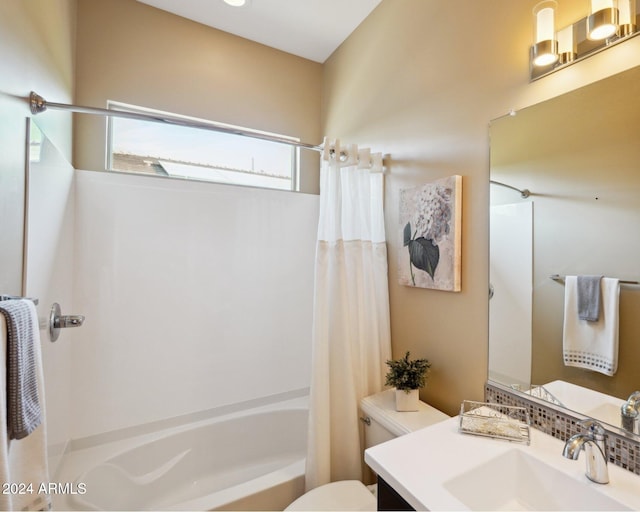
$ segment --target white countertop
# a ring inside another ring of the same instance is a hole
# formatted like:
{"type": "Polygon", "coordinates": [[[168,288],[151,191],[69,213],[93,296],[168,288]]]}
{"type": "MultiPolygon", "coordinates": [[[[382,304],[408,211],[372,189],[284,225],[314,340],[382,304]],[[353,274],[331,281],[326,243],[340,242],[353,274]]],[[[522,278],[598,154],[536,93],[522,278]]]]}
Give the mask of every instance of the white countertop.
{"type": "MultiPolygon", "coordinates": [[[[562,457],[563,442],[532,428],[530,445],[458,433],[459,417],[455,417],[365,450],[365,462],[388,483],[416,510],[469,510],[466,506],[448,491],[443,484],[473,468],[511,450],[521,450],[586,485],[596,486],[598,491],[635,510],[640,510],[640,476],[609,463],[610,483],[605,485],[591,482],[585,475],[585,453],[581,452],[577,462],[562,457]]],[[[498,489],[500,482],[494,482],[498,489]]],[[[495,492],[488,488],[485,492],[495,492]]]]}

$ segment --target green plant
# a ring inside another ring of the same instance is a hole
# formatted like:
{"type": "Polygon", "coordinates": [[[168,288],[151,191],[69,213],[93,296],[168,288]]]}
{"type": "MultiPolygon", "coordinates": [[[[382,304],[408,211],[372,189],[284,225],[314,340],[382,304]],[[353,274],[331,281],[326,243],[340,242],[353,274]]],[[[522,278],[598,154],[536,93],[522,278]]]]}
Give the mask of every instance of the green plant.
{"type": "Polygon", "coordinates": [[[408,392],[413,389],[419,389],[425,385],[427,374],[431,364],[427,359],[419,359],[409,360],[410,354],[409,350],[402,359],[385,361],[389,368],[387,375],[385,385],[394,387],[400,390],[404,390],[408,392]]]}

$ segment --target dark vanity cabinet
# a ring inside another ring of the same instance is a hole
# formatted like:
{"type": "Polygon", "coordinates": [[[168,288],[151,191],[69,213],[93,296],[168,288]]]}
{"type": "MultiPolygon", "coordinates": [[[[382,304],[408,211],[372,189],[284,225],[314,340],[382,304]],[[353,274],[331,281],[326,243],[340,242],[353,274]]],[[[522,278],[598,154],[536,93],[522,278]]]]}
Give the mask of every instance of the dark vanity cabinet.
{"type": "Polygon", "coordinates": [[[379,475],[377,478],[378,487],[377,496],[377,511],[411,511],[415,510],[410,504],[405,501],[400,494],[383,479],[379,475]]]}

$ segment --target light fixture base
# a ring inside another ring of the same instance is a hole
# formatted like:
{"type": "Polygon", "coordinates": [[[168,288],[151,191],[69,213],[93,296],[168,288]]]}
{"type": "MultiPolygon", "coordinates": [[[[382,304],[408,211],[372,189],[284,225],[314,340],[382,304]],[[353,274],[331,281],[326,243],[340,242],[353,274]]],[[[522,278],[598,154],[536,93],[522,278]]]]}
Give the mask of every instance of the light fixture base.
{"type": "Polygon", "coordinates": [[[575,52],[561,52],[559,55],[559,63],[562,64],[566,64],[571,63],[575,61],[577,57],[577,53],[575,52]]]}
{"type": "Polygon", "coordinates": [[[620,37],[626,37],[631,35],[635,33],[637,28],[635,24],[630,23],[628,24],[623,24],[619,26],[619,30],[618,32],[620,37]]]}
{"type": "Polygon", "coordinates": [[[534,66],[547,66],[555,63],[558,59],[558,40],[543,40],[533,45],[531,51],[532,61],[534,66]]]}
{"type": "Polygon", "coordinates": [[[601,40],[606,39],[616,34],[618,25],[618,8],[606,8],[595,12],[587,17],[587,38],[590,40],[601,40]]]}

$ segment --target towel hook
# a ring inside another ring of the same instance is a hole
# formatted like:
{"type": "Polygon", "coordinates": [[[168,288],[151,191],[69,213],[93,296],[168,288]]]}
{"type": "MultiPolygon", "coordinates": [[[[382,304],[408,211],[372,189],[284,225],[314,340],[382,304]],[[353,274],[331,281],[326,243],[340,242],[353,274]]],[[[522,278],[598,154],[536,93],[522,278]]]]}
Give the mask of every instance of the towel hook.
{"type": "Polygon", "coordinates": [[[53,303],[50,313],[49,320],[49,333],[51,342],[55,342],[59,336],[61,328],[79,327],[83,325],[85,317],[81,315],[61,315],[61,309],[59,303],[53,303]]]}

